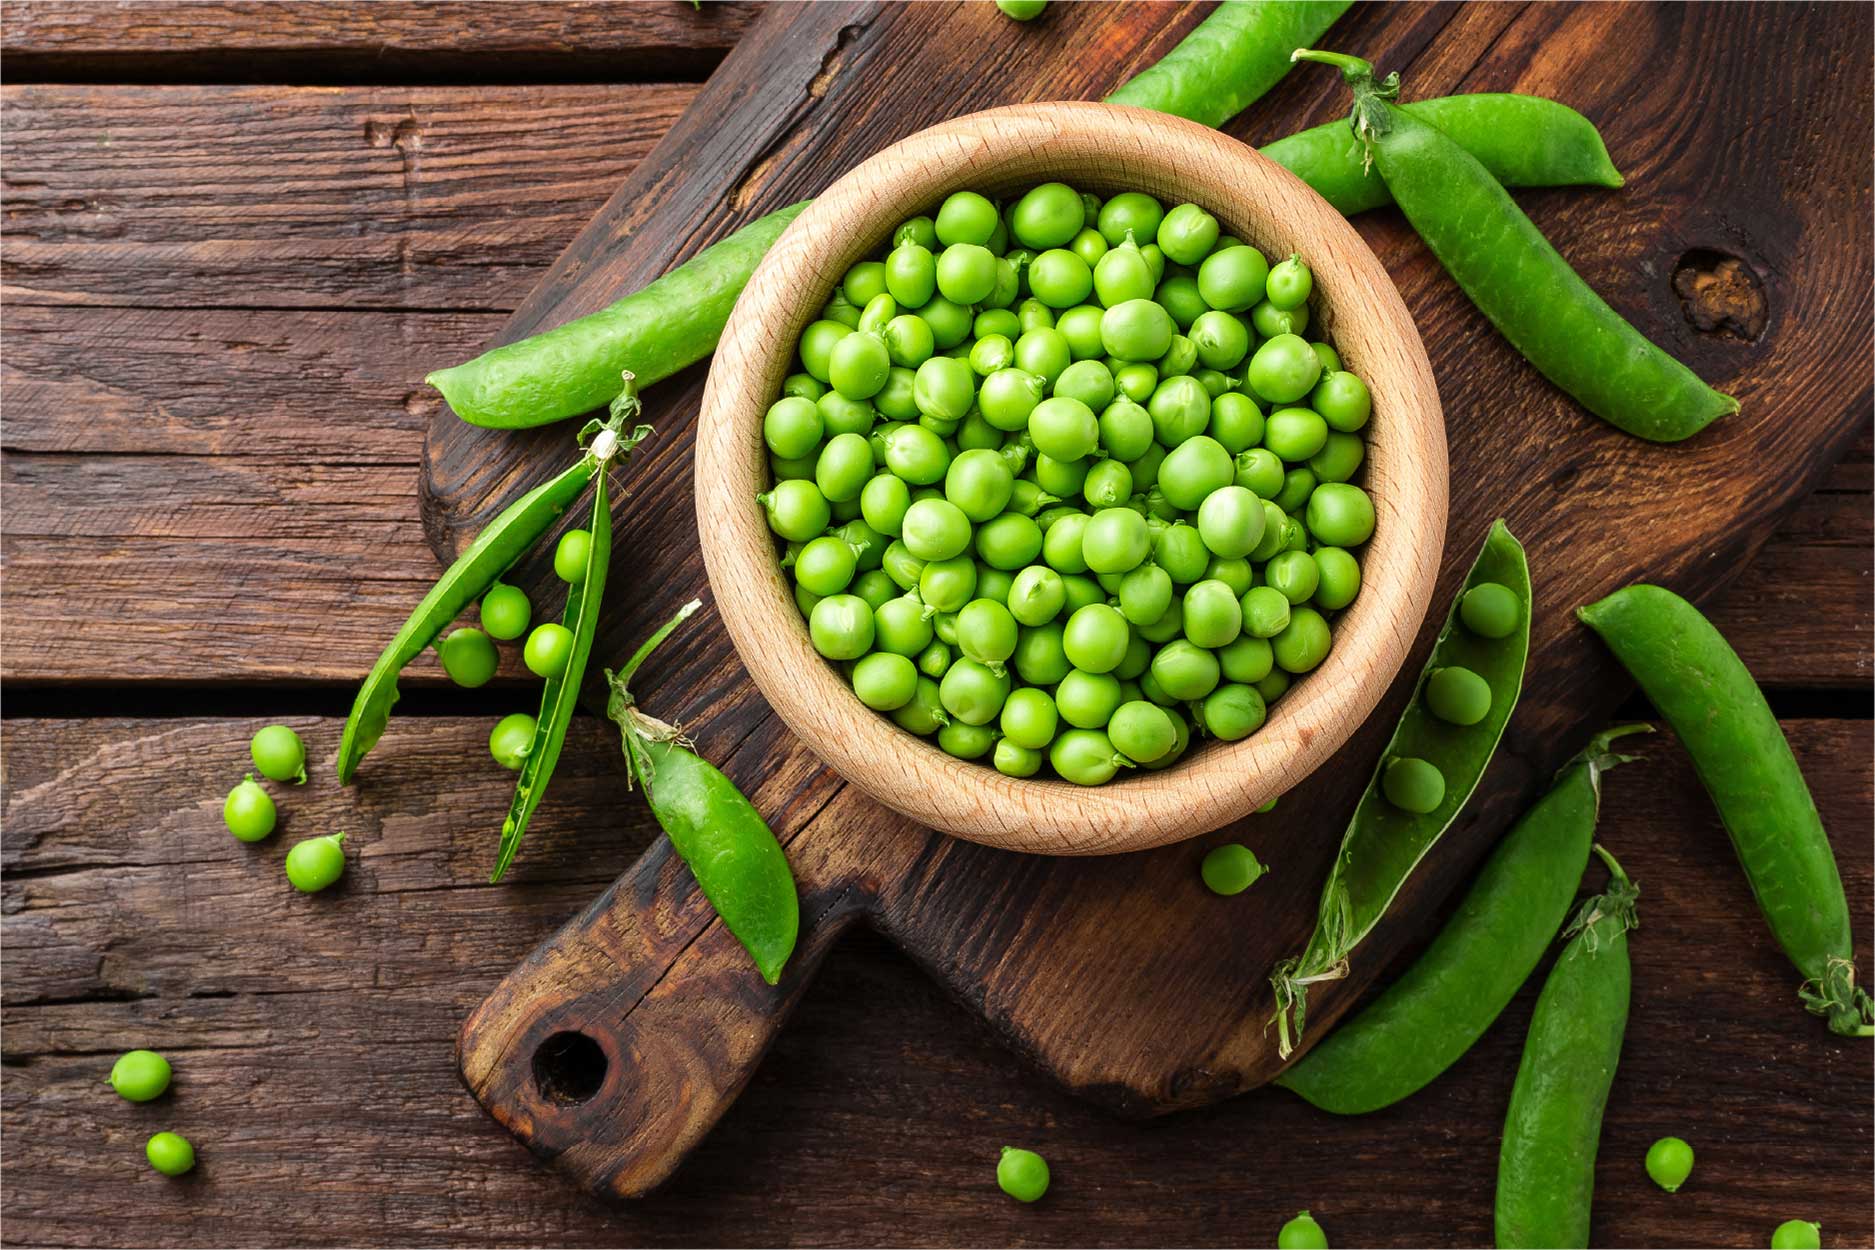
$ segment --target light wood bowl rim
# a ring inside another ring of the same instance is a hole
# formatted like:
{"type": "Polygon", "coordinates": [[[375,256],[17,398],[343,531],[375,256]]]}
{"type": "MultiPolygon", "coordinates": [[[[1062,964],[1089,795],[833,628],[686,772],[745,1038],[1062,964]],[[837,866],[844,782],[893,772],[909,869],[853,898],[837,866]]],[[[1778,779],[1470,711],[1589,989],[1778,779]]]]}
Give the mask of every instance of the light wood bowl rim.
{"type": "Polygon", "coordinates": [[[1384,267],[1345,219],[1295,176],[1246,145],[1203,126],[1144,110],[1079,101],[994,108],[935,125],[886,148],[838,180],[803,211],[768,252],[735,305],[712,363],[698,424],[694,473],[700,543],[720,615],[756,685],[789,727],[847,781],[922,824],[983,844],[1043,854],[1102,854],[1158,846],[1221,827],[1290,789],[1331,756],[1372,711],[1405,660],[1430,601],[1445,531],[1448,469],[1443,418],[1429,363],[1413,321],[1384,267]],[[1239,743],[1198,745],[1175,766],[1088,789],[1058,780],[1010,779],[982,762],[959,761],[860,704],[836,669],[814,651],[755,496],[768,482],[760,419],[792,365],[798,335],[849,266],[886,242],[894,225],[963,188],[999,193],[1053,178],[1100,192],[1134,186],[1206,205],[1227,229],[1275,258],[1300,250],[1314,269],[1316,325],[1329,328],[1345,362],[1367,381],[1375,399],[1365,476],[1379,520],[1362,559],[1362,593],[1338,619],[1331,655],[1275,705],[1262,729],[1239,743]]]}

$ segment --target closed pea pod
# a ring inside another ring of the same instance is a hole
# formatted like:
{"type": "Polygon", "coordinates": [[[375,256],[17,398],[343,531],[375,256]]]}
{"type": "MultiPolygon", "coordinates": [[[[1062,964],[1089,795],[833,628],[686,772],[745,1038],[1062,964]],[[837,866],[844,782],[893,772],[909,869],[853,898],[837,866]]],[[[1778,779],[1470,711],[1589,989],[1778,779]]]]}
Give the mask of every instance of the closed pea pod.
{"type": "Polygon", "coordinates": [[[1599,734],[1582,754],[1562,769],[1551,789],[1505,834],[1438,935],[1411,967],[1368,1005],[1342,1023],[1276,1080],[1320,1109],[1343,1115],[1360,1115],[1389,1106],[1423,1088],[1469,1050],[1523,985],[1564,922],[1589,856],[1599,808],[1602,773],[1629,758],[1610,752],[1613,740],[1649,727],[1629,724],[1599,734]]]}
{"type": "Polygon", "coordinates": [[[620,727],[629,778],[641,788],[651,809],[727,929],[748,950],[765,982],[774,985],[794,947],[799,929],[799,898],[783,849],[755,807],[718,768],[697,756],[676,728],[641,711],[630,692],[629,682],[652,651],[701,605],[694,599],[646,641],[619,672],[607,671],[607,715],[620,727]]]}
{"type": "MultiPolygon", "coordinates": [[[[1460,665],[1485,677],[1495,694],[1490,714],[1474,726],[1458,727],[1437,720],[1418,697],[1408,705],[1345,832],[1338,857],[1324,886],[1316,927],[1301,955],[1280,962],[1272,972],[1280,1053],[1287,1058],[1304,1032],[1308,985],[1347,976],[1349,956],[1378,923],[1409,876],[1457,816],[1485,771],[1516,703],[1528,651],[1528,610],[1521,614],[1521,627],[1508,638],[1483,640],[1458,627],[1456,602],[1436,640],[1426,668],[1460,665]],[[1402,759],[1420,760],[1435,770],[1443,783],[1437,803],[1422,812],[1407,811],[1388,800],[1384,787],[1389,767],[1402,759]]],[[[1511,587],[1528,605],[1531,580],[1522,548],[1501,521],[1494,523],[1466,579],[1466,587],[1488,581],[1511,587]]]]}
{"type": "Polygon", "coordinates": [[[1506,1119],[1499,1163],[1495,1215],[1496,1244],[1500,1247],[1588,1247],[1596,1152],[1606,1100],[1619,1057],[1629,1009],[1630,975],[1626,933],[1636,925],[1637,890],[1611,855],[1598,844],[1595,848],[1612,875],[1606,892],[1585,902],[1570,925],[1568,943],[1546,979],[1531,1020],[1506,1119]]]}
{"type": "Polygon", "coordinates": [[[1130,105],[1172,114],[1215,127],[1249,106],[1288,72],[1288,50],[1305,45],[1327,30],[1348,6],[1346,0],[1260,0],[1254,3],[1221,5],[1169,54],[1107,97],[1107,103],[1130,105]]]}
{"type": "Polygon", "coordinates": [[[1680,737],[1725,826],[1754,895],[1778,943],[1806,979],[1799,992],[1807,1009],[1827,1020],[1832,1031],[1849,1037],[1875,1034],[1870,995],[1856,985],[1848,907],[1835,858],[1809,790],[1776,717],[1736,652],[1694,606],[1664,588],[1642,584],[1626,588],[1576,612],[1610,647],[1680,737]]]}
{"type": "Polygon", "coordinates": [[[1411,224],[1471,299],[1527,361],[1595,414],[1634,436],[1664,443],[1684,439],[1739,408],[1736,400],[1709,387],[1688,368],[1658,348],[1617,313],[1579,277],[1480,162],[1433,125],[1396,106],[1398,75],[1376,83],[1372,65],[1353,57],[1299,49],[1295,56],[1339,67],[1354,94],[1353,128],[1411,224]]]}

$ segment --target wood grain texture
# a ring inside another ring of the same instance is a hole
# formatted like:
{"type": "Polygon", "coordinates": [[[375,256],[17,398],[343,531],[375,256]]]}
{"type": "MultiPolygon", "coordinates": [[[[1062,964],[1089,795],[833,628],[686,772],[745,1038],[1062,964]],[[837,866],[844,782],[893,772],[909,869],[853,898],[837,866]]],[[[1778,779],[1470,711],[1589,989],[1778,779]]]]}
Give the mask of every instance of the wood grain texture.
{"type": "MultiPolygon", "coordinates": [[[[1406,64],[1411,95],[1481,88],[1542,91],[1579,104],[1600,123],[1631,183],[1622,193],[1549,192],[1528,197],[1538,222],[1592,283],[1664,345],[1745,402],[1745,411],[1686,446],[1648,447],[1596,422],[1533,374],[1482,322],[1395,215],[1359,222],[1424,328],[1451,432],[1454,495],[1436,604],[1444,604],[1492,516],[1503,515],[1530,549],[1539,609],[1524,700],[1476,802],[1428,859],[1354,959],[1350,978],[1312,996],[1311,1024],[1319,1037],[1437,907],[1510,817],[1625,696],[1628,682],[1569,617],[1568,609],[1638,577],[1662,581],[1698,600],[1713,597],[1866,426],[1871,394],[1861,362],[1869,339],[1868,154],[1829,140],[1820,118],[1869,115],[1866,76],[1801,50],[1803,17],[1757,9],[1362,9],[1336,37],[1386,65],[1406,64]],[[1758,340],[1695,331],[1670,281],[1675,270],[1716,253],[1739,257],[1763,279],[1770,315],[1758,340]],[[1753,139],[1778,146],[1785,177],[1759,163],[1701,156],[1753,139]],[[1730,79],[1732,65],[1740,84],[1692,115],[1682,108],[1693,75],[1730,79]],[[1769,53],[1785,78],[1766,82],[1753,67],[1769,53]],[[1816,110],[1820,130],[1793,123],[1791,109],[1816,110]],[[1782,316],[1788,298],[1827,315],[1782,316]],[[1806,239],[1835,239],[1828,262],[1806,239]]],[[[907,861],[919,887],[995,902],[993,920],[973,910],[914,912],[887,932],[984,1010],[997,1031],[1076,1091],[1140,1114],[1193,1105],[1256,1086],[1277,1069],[1263,1030],[1272,1010],[1267,988],[1242,976],[1302,947],[1342,823],[1407,690],[1400,684],[1344,750],[1288,797],[1273,821],[1235,825],[1195,844],[1094,863],[1019,862],[935,838],[908,852],[882,812],[848,821],[834,805],[794,837],[789,851],[889,879],[907,861]],[[1285,867],[1260,887],[1256,923],[1189,923],[1190,857],[1233,835],[1280,856],[1285,867]],[[1136,1006],[1117,1017],[1077,1009],[1088,998],[1136,1006]],[[1114,953],[1111,934],[1134,934],[1144,946],[1114,953]]],[[[780,10],[759,21],[682,121],[548,274],[503,337],[598,307],[745,217],[808,193],[911,128],[1002,100],[1005,32],[969,28],[975,12],[928,5],[846,13],[821,5],[790,25],[780,10]],[[664,173],[695,142],[708,145],[663,218],[664,173]],[[924,92],[881,92],[883,65],[924,92]],[[718,125],[708,136],[686,127],[699,116],[718,125]]],[[[639,467],[628,520],[661,540],[628,553],[621,579],[650,593],[614,609],[598,645],[616,655],[698,587],[691,537],[673,526],[689,513],[690,430],[699,370],[654,389],[647,405],[662,434],[639,467]]],[[[427,445],[426,518],[444,553],[550,464],[541,430],[514,439],[438,418],[427,445]]],[[[1294,76],[1231,129],[1280,134],[1341,111],[1333,74],[1314,86],[1294,76]]],[[[1074,9],[1073,35],[1122,65],[1150,38],[1131,9],[1074,9]]],[[[1032,99],[1099,94],[1102,64],[1067,57],[1033,61],[1017,82],[1032,99]]],[[[697,636],[704,672],[735,671],[720,637],[697,636]]],[[[1405,670],[1415,672],[1433,632],[1425,627],[1405,670]]],[[[713,1088],[734,1088],[739,1077],[716,1073],[713,1088]]]]}
{"type": "Polygon", "coordinates": [[[0,46],[11,80],[208,82],[421,81],[463,74],[478,82],[544,76],[589,79],[703,77],[747,26],[756,5],[713,2],[699,9],[677,0],[630,3],[577,0],[535,7],[468,0],[389,4],[347,1],[283,7],[258,0],[210,0],[204,3],[88,3],[83,0],[10,0],[0,7],[0,46]]]}
{"type": "Polygon", "coordinates": [[[1446,431],[1417,329],[1383,269],[1342,217],[1286,170],[1214,130],[1135,109],[1057,103],[989,110],[921,132],[873,156],[818,197],[776,242],[740,297],[714,359],[700,417],[694,485],[702,551],[721,616],[751,677],[783,720],[842,777],[914,821],[988,845],[1043,854],[1108,854],[1164,845],[1239,819],[1295,785],[1336,750],[1362,722],[1395,675],[1426,611],[1446,514],[1446,431]],[[832,290],[853,263],[877,253],[895,225],[965,188],[1003,197],[1051,180],[1108,194],[1128,189],[1214,208],[1225,230],[1274,254],[1305,253],[1314,273],[1311,332],[1328,337],[1371,389],[1377,419],[1368,426],[1361,481],[1376,501],[1377,529],[1362,551],[1361,596],[1335,620],[1335,650],[1274,708],[1260,732],[1237,743],[1202,745],[1171,768],[1088,789],[1063,780],[1016,779],[951,756],[868,710],[812,645],[757,496],[772,483],[762,419],[798,358],[794,348],[815,310],[801,290],[832,290]]]}
{"type": "MultiPolygon", "coordinates": [[[[836,947],[736,1107],[655,1198],[607,1208],[549,1182],[459,1087],[451,1048],[458,1023],[497,978],[654,839],[643,805],[622,792],[615,734],[584,717],[511,885],[484,883],[511,776],[482,761],[482,719],[401,722],[360,794],[337,790],[325,769],[285,796],[283,833],[257,847],[237,844],[218,828],[220,790],[258,721],[7,721],[0,729],[5,771],[0,933],[6,947],[0,1127],[12,1143],[3,1213],[14,1244],[410,1244],[1265,1245],[1296,1207],[1312,1207],[1338,1245],[1488,1245],[1497,1138],[1537,984],[1534,979],[1469,1056],[1422,1094],[1372,1118],[1329,1118],[1276,1088],[1146,1125],[1117,1120],[1012,1061],[997,1036],[882,941],[856,932],[836,947]],[[353,830],[345,882],[317,898],[292,895],[279,870],[289,840],[339,826],[353,830]],[[159,1047],[176,1065],[174,1092],[144,1107],[118,1101],[101,1083],[115,1055],[133,1044],[159,1047]],[[1048,1199],[1023,1208],[994,1189],[994,1152],[1005,1142],[1043,1150],[1055,1172],[1048,1199]],[[202,1164],[179,1186],[147,1172],[139,1146],[158,1127],[187,1133],[202,1164]]],[[[1642,761],[1609,774],[1602,833],[1643,887],[1632,1019],[1604,1130],[1597,1186],[1595,1244],[1761,1246],[1782,1217],[1819,1218],[1833,1246],[1870,1243],[1871,1072],[1866,1049],[1829,1035],[1795,1005],[1793,972],[1770,942],[1708,802],[1675,742],[1660,736],[1641,745],[1642,761]],[[1681,1195],[1661,1195],[1639,1166],[1648,1143],[1669,1131],[1693,1141],[1700,1163],[1681,1195]]],[[[1836,845],[1866,962],[1875,882],[1870,723],[1812,720],[1785,725],[1836,845]]],[[[939,862],[882,901],[878,925],[946,923],[975,940],[954,947],[965,973],[994,965],[1014,933],[939,862]]],[[[1232,901],[1194,893],[1165,927],[1256,907],[1264,884],[1232,901]]],[[[337,720],[293,719],[321,762],[337,747],[337,720]]],[[[1141,1007],[1075,997],[1093,1029],[1141,1007]]],[[[1022,857],[960,846],[1013,867],[1008,889],[1027,889],[1022,857]]],[[[680,940],[707,911],[680,890],[680,940]]],[[[1107,933],[1110,954],[1159,936],[1107,933]]],[[[786,801],[798,774],[760,792],[764,802],[786,801]]]]}

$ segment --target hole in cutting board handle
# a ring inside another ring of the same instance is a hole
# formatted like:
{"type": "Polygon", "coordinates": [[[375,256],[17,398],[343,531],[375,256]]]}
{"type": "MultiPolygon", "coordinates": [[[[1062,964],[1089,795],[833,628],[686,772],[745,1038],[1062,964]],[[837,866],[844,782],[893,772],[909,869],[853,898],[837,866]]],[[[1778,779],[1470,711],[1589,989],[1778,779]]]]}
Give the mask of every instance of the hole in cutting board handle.
{"type": "Polygon", "coordinates": [[[575,1105],[586,1102],[600,1090],[607,1073],[609,1062],[602,1048],[591,1037],[576,1031],[562,1031],[549,1036],[535,1051],[532,1067],[537,1090],[545,1101],[561,1105],[575,1105]]]}

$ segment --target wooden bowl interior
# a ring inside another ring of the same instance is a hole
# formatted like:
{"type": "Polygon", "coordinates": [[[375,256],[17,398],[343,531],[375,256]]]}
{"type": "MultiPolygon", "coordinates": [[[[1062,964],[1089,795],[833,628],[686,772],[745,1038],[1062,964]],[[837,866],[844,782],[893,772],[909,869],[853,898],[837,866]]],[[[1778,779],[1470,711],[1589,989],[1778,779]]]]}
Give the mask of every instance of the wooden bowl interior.
{"type": "Polygon", "coordinates": [[[1426,611],[1444,533],[1447,481],[1443,422],[1428,362],[1413,323],[1383,267],[1344,219],[1289,172],[1213,130],[1155,113],[1094,103],[1015,106],[974,114],[913,135],[854,168],[805,210],[770,251],[738,301],[715,356],[701,414],[696,459],[696,496],[703,550],[721,615],[758,686],[787,724],[848,780],[917,821],[972,840],[1031,852],[1092,855],[1159,845],[1220,827],[1289,789],[1331,755],[1372,709],[1400,666],[1426,611]],[[1325,334],[1375,397],[1362,481],[1374,499],[1378,526],[1362,558],[1362,594],[1335,620],[1335,643],[1327,659],[1272,707],[1266,725],[1242,742],[1198,744],[1170,770],[1136,772],[1096,789],[1054,780],[1008,778],[983,763],[957,760],[862,705],[833,666],[814,651],[756,497],[769,481],[760,418],[795,365],[794,345],[850,265],[882,249],[895,226],[963,188],[1000,196],[1051,179],[1100,193],[1143,189],[1167,204],[1194,201],[1216,214],[1225,230],[1259,247],[1273,260],[1300,251],[1314,272],[1311,337],[1325,334]]]}

